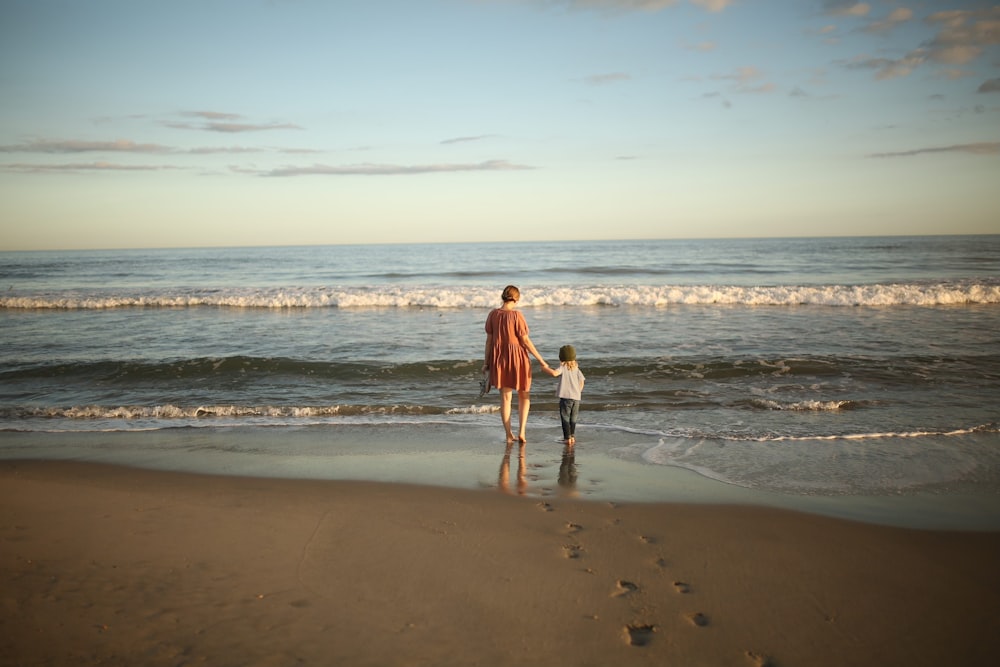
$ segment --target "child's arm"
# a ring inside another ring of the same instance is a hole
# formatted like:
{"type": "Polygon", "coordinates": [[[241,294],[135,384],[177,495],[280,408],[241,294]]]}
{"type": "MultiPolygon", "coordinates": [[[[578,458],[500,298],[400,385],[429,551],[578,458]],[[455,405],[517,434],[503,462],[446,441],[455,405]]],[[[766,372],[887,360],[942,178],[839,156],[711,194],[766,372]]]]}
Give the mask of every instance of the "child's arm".
{"type": "Polygon", "coordinates": [[[561,369],[554,369],[547,366],[543,366],[542,369],[543,371],[553,377],[557,376],[561,374],[561,369]]]}

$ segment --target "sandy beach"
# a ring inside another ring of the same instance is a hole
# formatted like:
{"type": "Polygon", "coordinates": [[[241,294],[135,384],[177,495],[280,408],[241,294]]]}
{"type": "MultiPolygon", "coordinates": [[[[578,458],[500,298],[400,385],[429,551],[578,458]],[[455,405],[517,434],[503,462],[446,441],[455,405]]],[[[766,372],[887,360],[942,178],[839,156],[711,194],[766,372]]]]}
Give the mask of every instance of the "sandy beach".
{"type": "Polygon", "coordinates": [[[742,506],[618,503],[523,497],[490,491],[360,482],[261,479],[158,472],[84,463],[7,461],[0,464],[0,565],[4,584],[0,600],[0,661],[5,665],[642,665],[991,665],[1000,659],[1000,533],[927,531],[882,527],[780,510],[742,506]]]}

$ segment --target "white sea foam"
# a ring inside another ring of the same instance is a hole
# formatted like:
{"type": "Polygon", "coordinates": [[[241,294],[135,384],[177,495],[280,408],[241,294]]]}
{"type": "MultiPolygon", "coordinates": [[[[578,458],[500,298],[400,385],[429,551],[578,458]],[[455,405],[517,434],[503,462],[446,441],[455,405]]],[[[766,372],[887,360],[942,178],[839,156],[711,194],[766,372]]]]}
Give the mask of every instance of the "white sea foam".
{"type": "Polygon", "coordinates": [[[685,468],[711,479],[738,486],[799,494],[894,494],[929,486],[949,484],[991,473],[997,455],[983,456],[983,448],[975,444],[975,438],[995,439],[998,430],[995,423],[943,432],[930,430],[805,436],[727,437],[697,438],[664,436],[653,446],[636,448],[631,454],[651,464],[685,468]]]}
{"type": "MultiPolygon", "coordinates": [[[[844,307],[869,306],[932,306],[1000,303],[1000,285],[981,283],[902,283],[897,284],[801,286],[670,286],[636,285],[580,287],[544,287],[524,291],[520,306],[525,307],[553,306],[572,307],[599,306],[627,306],[656,307],[679,305],[788,306],[806,305],[844,307]]],[[[81,309],[218,307],[279,309],[286,308],[490,308],[496,305],[496,288],[382,286],[373,288],[355,287],[299,287],[260,289],[242,288],[131,293],[74,292],[18,295],[10,294],[0,297],[0,309],[81,309]]]]}
{"type": "Polygon", "coordinates": [[[857,405],[854,401],[845,400],[819,401],[812,400],[789,403],[783,403],[768,399],[754,399],[753,404],[759,407],[774,410],[811,412],[812,411],[837,411],[857,405]]]}

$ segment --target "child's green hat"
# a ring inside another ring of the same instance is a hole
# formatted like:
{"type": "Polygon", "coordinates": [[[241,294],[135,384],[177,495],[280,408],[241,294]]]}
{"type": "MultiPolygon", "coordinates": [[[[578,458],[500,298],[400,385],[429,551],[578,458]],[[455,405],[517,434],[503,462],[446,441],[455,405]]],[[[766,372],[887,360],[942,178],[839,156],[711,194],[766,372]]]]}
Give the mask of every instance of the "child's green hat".
{"type": "Polygon", "coordinates": [[[571,345],[565,345],[560,348],[559,353],[559,358],[561,362],[576,361],[576,353],[574,347],[571,345]]]}

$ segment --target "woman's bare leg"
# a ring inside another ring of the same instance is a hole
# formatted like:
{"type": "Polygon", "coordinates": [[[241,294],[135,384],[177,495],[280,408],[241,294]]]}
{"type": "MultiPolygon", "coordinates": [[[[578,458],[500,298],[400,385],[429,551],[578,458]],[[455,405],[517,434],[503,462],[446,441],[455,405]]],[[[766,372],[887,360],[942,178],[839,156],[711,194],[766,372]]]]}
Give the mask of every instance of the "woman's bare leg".
{"type": "Polygon", "coordinates": [[[500,388],[501,406],[501,416],[506,436],[506,441],[510,444],[514,439],[511,426],[511,415],[512,389],[508,388],[500,388]]]}
{"type": "Polygon", "coordinates": [[[518,390],[518,397],[519,431],[519,442],[526,443],[526,429],[529,411],[530,411],[530,392],[518,390]]]}

